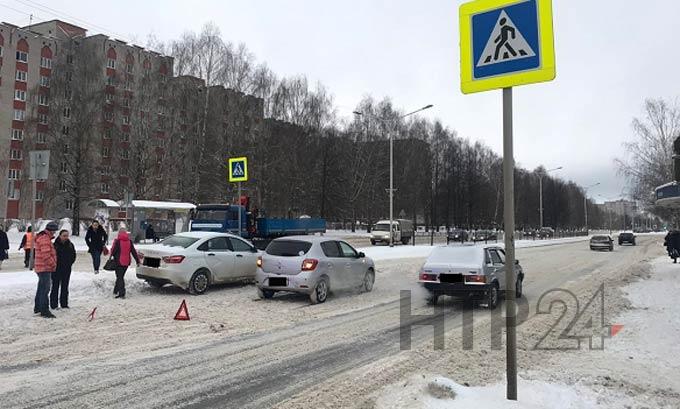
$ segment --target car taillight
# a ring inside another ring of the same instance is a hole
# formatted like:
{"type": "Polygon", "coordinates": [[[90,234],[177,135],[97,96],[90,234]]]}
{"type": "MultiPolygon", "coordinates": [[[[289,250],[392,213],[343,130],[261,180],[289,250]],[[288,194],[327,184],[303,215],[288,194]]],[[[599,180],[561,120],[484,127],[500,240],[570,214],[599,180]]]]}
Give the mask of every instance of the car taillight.
{"type": "Polygon", "coordinates": [[[256,261],[257,267],[262,268],[263,264],[263,261],[261,256],[260,255],[257,259],[257,263],[256,261]]]}
{"type": "Polygon", "coordinates": [[[486,283],[486,276],[480,275],[466,275],[465,278],[465,282],[468,283],[479,283],[481,284],[486,283]]]}
{"type": "Polygon", "coordinates": [[[420,276],[420,280],[423,281],[437,281],[438,279],[437,275],[435,274],[421,273],[420,276]]]}
{"type": "Polygon", "coordinates": [[[165,256],[162,258],[163,262],[167,263],[168,264],[177,264],[182,262],[185,258],[185,256],[177,255],[173,256],[165,256]]]}
{"type": "Polygon", "coordinates": [[[318,260],[316,259],[305,259],[302,264],[301,269],[303,271],[314,271],[318,264],[318,260]]]}

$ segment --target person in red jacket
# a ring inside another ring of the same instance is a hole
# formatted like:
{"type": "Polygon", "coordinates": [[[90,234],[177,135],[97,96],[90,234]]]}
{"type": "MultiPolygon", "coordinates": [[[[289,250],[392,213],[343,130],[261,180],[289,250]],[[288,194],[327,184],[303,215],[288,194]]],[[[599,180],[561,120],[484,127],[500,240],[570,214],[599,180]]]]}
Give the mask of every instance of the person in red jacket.
{"type": "Polygon", "coordinates": [[[56,271],[57,263],[56,251],[52,243],[54,232],[58,230],[58,225],[54,222],[49,222],[44,231],[38,233],[35,239],[35,251],[34,270],[38,277],[38,284],[35,299],[34,313],[40,313],[41,316],[47,318],[55,318],[49,308],[49,300],[48,296],[51,285],[51,275],[56,271]]]}
{"type": "Polygon", "coordinates": [[[120,228],[117,237],[113,242],[111,252],[111,257],[117,262],[118,266],[115,270],[116,278],[116,282],[114,288],[114,292],[115,298],[125,299],[126,292],[125,287],[124,276],[133,258],[139,266],[139,258],[132,242],[125,228],[120,228]]]}

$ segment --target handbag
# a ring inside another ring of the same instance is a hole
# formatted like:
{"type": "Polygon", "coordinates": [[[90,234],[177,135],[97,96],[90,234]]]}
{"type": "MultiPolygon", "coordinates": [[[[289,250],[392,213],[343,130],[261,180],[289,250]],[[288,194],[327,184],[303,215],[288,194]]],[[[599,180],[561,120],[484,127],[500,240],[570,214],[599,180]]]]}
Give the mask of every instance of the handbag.
{"type": "Polygon", "coordinates": [[[118,262],[115,258],[111,257],[106,262],[103,268],[104,270],[109,271],[114,271],[119,267],[119,263],[118,262]]]}

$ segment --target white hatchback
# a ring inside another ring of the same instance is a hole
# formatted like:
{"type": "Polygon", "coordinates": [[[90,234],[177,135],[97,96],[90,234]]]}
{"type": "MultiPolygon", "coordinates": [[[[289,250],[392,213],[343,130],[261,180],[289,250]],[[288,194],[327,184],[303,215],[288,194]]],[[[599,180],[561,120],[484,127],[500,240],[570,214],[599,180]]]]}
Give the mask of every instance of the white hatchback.
{"type": "Polygon", "coordinates": [[[257,267],[258,250],[251,244],[245,240],[231,234],[210,232],[187,232],[173,235],[156,244],[147,246],[139,246],[138,252],[143,261],[136,271],[137,277],[146,281],[152,286],[159,288],[166,284],[171,284],[187,290],[193,294],[203,294],[211,284],[250,280],[254,280],[257,267]]]}

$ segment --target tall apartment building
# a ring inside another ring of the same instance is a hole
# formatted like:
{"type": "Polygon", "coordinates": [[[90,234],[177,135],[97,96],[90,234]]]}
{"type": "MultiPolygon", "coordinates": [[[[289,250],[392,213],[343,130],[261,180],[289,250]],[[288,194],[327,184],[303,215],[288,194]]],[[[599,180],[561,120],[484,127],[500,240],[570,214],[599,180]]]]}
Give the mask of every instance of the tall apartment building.
{"type": "MultiPolygon", "coordinates": [[[[101,58],[94,59],[93,64],[101,64],[101,87],[106,96],[101,108],[101,118],[91,131],[98,153],[93,160],[97,162],[97,171],[91,178],[98,180],[97,188],[90,192],[91,197],[120,199],[121,193],[117,190],[128,190],[130,183],[127,170],[131,167],[130,134],[136,120],[158,123],[150,136],[160,159],[163,155],[165,133],[163,127],[162,94],[154,94],[155,101],[144,101],[145,109],[140,109],[141,99],[137,94],[151,83],[164,84],[172,74],[173,58],[102,35],[87,36],[86,29],[58,20],[54,20],[23,27],[0,22],[0,218],[31,218],[32,187],[27,175],[27,149],[48,149],[47,134],[69,130],[63,123],[58,130],[50,121],[54,114],[50,115],[50,99],[63,96],[50,95],[51,78],[55,75],[53,63],[55,58],[78,59],[78,55],[60,55],[74,49],[67,44],[74,42],[95,50],[101,58]],[[142,117],[132,108],[136,100],[142,117]],[[29,147],[26,141],[29,134],[32,142],[29,147]]],[[[68,194],[60,195],[59,165],[50,165],[50,179],[56,186],[55,198],[47,204],[42,201],[50,188],[44,180],[37,183],[36,206],[37,216],[67,217],[75,204],[68,194]]],[[[62,115],[67,116],[67,108],[62,115]]]]}

